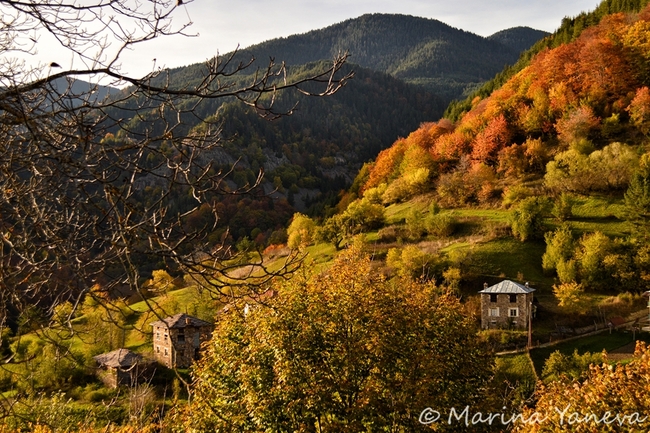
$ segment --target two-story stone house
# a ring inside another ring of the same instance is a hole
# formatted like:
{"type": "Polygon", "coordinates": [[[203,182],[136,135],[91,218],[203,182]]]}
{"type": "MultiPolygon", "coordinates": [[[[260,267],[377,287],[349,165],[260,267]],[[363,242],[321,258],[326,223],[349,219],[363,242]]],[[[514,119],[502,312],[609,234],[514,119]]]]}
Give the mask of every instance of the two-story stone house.
{"type": "Polygon", "coordinates": [[[154,359],[166,366],[170,368],[187,368],[199,357],[201,344],[211,338],[213,325],[207,322],[183,313],[180,313],[156,322],[152,323],[153,331],[153,345],[154,359]]]}
{"type": "Polygon", "coordinates": [[[479,292],[481,297],[481,325],[482,329],[500,328],[510,328],[527,329],[530,316],[533,312],[533,292],[536,290],[529,287],[528,282],[524,285],[509,280],[505,280],[488,288],[486,283],[483,290],[479,292]]]}

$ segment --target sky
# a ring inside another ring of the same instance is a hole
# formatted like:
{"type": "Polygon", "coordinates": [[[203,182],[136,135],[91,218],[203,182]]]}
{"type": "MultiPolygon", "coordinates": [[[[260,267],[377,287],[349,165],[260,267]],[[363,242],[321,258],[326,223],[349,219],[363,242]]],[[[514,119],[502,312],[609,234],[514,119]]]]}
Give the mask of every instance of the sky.
{"type": "MultiPolygon", "coordinates": [[[[403,14],[435,19],[457,28],[487,37],[500,30],[518,26],[526,26],[550,32],[558,28],[563,18],[575,16],[583,11],[591,11],[599,4],[597,0],[353,0],[184,0],[174,11],[174,21],[179,25],[192,22],[188,32],[196,35],[191,37],[176,36],[164,37],[138,46],[136,50],[122,55],[122,71],[138,76],[159,67],[177,67],[205,61],[217,54],[230,52],[238,46],[244,48],[267,40],[302,33],[321,28],[369,13],[388,13],[403,14]]],[[[44,43],[38,55],[52,57],[57,51],[44,43]]],[[[71,64],[63,53],[57,62],[68,68],[71,64]]],[[[46,65],[52,60],[43,58],[46,65]]]]}
{"type": "Polygon", "coordinates": [[[526,26],[551,32],[558,28],[563,18],[592,10],[599,4],[598,0],[378,0],[234,0],[195,0],[177,7],[176,14],[180,21],[191,19],[193,23],[190,29],[199,35],[193,38],[175,37],[151,43],[146,52],[153,54],[168,67],[180,66],[203,61],[218,53],[225,53],[234,50],[238,45],[243,48],[268,40],[306,32],[324,27],[369,13],[396,13],[435,19],[457,28],[484,36],[512,27],[526,26]]]}

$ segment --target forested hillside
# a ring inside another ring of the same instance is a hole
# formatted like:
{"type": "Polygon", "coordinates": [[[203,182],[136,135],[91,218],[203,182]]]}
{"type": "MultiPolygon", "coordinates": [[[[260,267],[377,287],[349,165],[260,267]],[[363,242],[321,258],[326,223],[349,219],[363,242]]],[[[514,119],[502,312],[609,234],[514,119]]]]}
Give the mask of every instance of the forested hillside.
{"type": "MultiPolygon", "coordinates": [[[[283,93],[273,102],[278,111],[292,110],[293,115],[271,122],[260,119],[252,109],[239,101],[206,100],[184,101],[188,113],[176,131],[186,133],[194,127],[199,132],[206,127],[197,120],[206,118],[222,127],[223,149],[209,155],[222,170],[229,170],[228,166],[238,161],[227,179],[231,189],[254,184],[261,168],[264,172],[263,188],[243,200],[231,197],[221,198],[225,203],[212,239],[218,239],[228,229],[233,242],[246,237],[256,239],[259,245],[267,244],[273,232],[284,227],[294,209],[315,215],[330,213],[340,190],[348,187],[362,163],[373,158],[396,139],[407,135],[422,123],[439,119],[450,98],[459,96],[466,88],[484,81],[508,64],[515,61],[522,46],[544,35],[531,29],[513,29],[490,40],[453,28],[435,20],[407,16],[374,14],[354,19],[320,30],[266,42],[222,57],[216,68],[232,69],[256,59],[237,79],[240,85],[252,80],[256,69],[265,68],[270,57],[287,63],[287,73],[293,77],[306,76],[324,67],[322,62],[341,50],[351,52],[350,63],[342,73],[354,72],[355,76],[340,92],[325,101],[294,93],[283,93]],[[262,194],[272,192],[276,206],[262,218],[243,218],[253,208],[266,208],[270,199],[262,194]]],[[[199,85],[206,65],[194,65],[163,72],[151,80],[155,85],[182,88],[199,85]]],[[[150,127],[146,117],[132,117],[127,128],[137,134],[147,134],[150,127]]],[[[127,97],[123,107],[126,111],[147,106],[146,102],[127,97]]],[[[148,197],[156,183],[150,177],[139,179],[139,185],[149,185],[149,189],[140,192],[148,197]]],[[[186,210],[182,193],[175,204],[179,209],[186,210]]],[[[202,216],[189,219],[199,225],[206,221],[202,216]]],[[[155,165],[157,159],[153,150],[150,163],[155,165]]],[[[127,139],[123,131],[117,140],[127,139]]]]}
{"type": "MultiPolygon", "coordinates": [[[[210,122],[219,125],[223,145],[202,155],[203,160],[214,165],[214,170],[224,170],[229,190],[255,185],[261,170],[264,174],[261,187],[246,195],[223,195],[218,189],[209,194],[209,200],[220,202],[218,223],[207,209],[198,209],[187,217],[187,229],[193,229],[209,222],[216,223],[210,238],[215,242],[228,233],[227,243],[234,243],[247,238],[262,247],[271,242],[281,242],[283,237],[272,236],[275,231],[281,232],[296,209],[317,213],[335,205],[340,191],[348,187],[364,161],[370,160],[400,136],[406,135],[421,123],[439,117],[444,108],[442,101],[435,96],[386,74],[347,64],[341,74],[354,71],[355,77],[345,88],[325,100],[294,93],[279,95],[274,104],[280,111],[293,109],[293,115],[273,120],[262,119],[255,110],[239,101],[231,101],[224,104],[210,100],[188,104],[194,115],[199,114],[210,122]]],[[[136,185],[143,202],[147,203],[161,191],[156,172],[136,177],[136,185]]],[[[134,134],[161,133],[156,130],[165,126],[161,121],[154,128],[144,117],[135,117],[128,121],[128,129],[134,134]]],[[[159,149],[152,149],[147,156],[147,167],[156,167],[165,155],[173,155],[178,151],[164,141],[159,149]]],[[[174,207],[182,212],[190,211],[196,205],[184,189],[180,188],[173,192],[174,207]]],[[[297,77],[318,70],[324,66],[318,62],[288,69],[288,73],[297,77]]],[[[208,127],[202,123],[192,127],[193,117],[188,115],[188,122],[176,129],[185,128],[188,134],[199,134],[208,127]]],[[[128,133],[107,134],[107,143],[117,143],[128,139],[128,133]]],[[[131,99],[126,99],[125,107],[135,104],[131,99]]]]}
{"type": "MultiPolygon", "coordinates": [[[[444,99],[446,104],[453,98],[460,97],[467,88],[477,85],[491,78],[507,64],[513,64],[518,58],[521,51],[528,48],[546,33],[529,29],[518,29],[505,35],[486,38],[451,27],[437,20],[403,15],[369,14],[318,30],[269,41],[240,50],[234,58],[235,63],[248,63],[251,58],[257,59],[253,67],[265,67],[270,57],[290,65],[300,65],[333,57],[339,50],[351,53],[351,62],[373,70],[387,73],[406,82],[420,85],[444,99]]],[[[193,69],[200,68],[200,64],[171,71],[172,81],[191,78],[193,69]]],[[[224,54],[223,59],[229,58],[230,54],[224,54]]]]}
{"type": "Polygon", "coordinates": [[[351,196],[363,195],[365,200],[386,205],[403,202],[422,194],[442,208],[475,208],[510,209],[509,226],[513,238],[524,241],[545,239],[546,251],[537,264],[560,284],[556,289],[560,304],[585,314],[587,307],[565,297],[586,290],[646,290],[650,264],[647,260],[648,202],[650,179],[650,157],[648,145],[650,114],[650,51],[647,36],[650,31],[650,8],[637,13],[618,13],[602,17],[598,24],[585,29],[570,43],[542,50],[522,69],[486,98],[475,97],[469,110],[455,123],[447,119],[425,124],[384,151],[360,172],[351,196]],[[572,220],[574,205],[598,196],[618,211],[598,211],[608,222],[627,222],[612,229],[603,224],[593,231],[572,220]],[[551,215],[555,221],[550,226],[543,221],[551,215]]]}
{"type": "Polygon", "coordinates": [[[584,31],[574,42],[541,52],[523,69],[485,99],[477,97],[472,101],[472,108],[455,123],[445,119],[425,125],[381,154],[370,171],[365,190],[400,177],[400,167],[408,166],[404,159],[428,169],[441,186],[448,180],[463,173],[480,173],[493,176],[494,182],[481,182],[483,191],[469,191],[470,182],[457,185],[466,192],[445,194],[445,188],[440,189],[441,198],[457,205],[490,200],[492,196],[486,185],[507,185],[535,177],[547,176],[547,185],[564,191],[583,192],[613,188],[624,188],[629,177],[615,169],[617,180],[601,175],[593,175],[586,179],[577,177],[577,164],[595,152],[603,158],[603,149],[643,143],[646,131],[646,96],[649,79],[648,52],[643,34],[647,28],[646,11],[638,15],[615,14],[604,18],[600,24],[584,31]],[[417,148],[422,150],[418,157],[407,158],[417,148]],[[564,176],[556,182],[554,175],[564,176]],[[551,161],[556,161],[556,165],[546,165],[551,161]]]}
{"type": "MultiPolygon", "coordinates": [[[[554,48],[572,41],[579,37],[583,30],[599,23],[606,15],[622,12],[634,13],[640,11],[649,2],[646,0],[603,0],[593,11],[581,13],[575,17],[565,17],[562,21],[561,26],[550,36],[538,41],[523,53],[515,64],[500,71],[497,75],[461,101],[454,101],[446,108],[445,117],[456,121],[462,114],[470,109],[473,101],[476,97],[484,98],[504,84],[507,80],[527,66],[533,57],[545,49],[554,48]]],[[[500,38],[501,31],[490,37],[500,38]]],[[[503,32],[508,34],[510,30],[503,32]]]]}

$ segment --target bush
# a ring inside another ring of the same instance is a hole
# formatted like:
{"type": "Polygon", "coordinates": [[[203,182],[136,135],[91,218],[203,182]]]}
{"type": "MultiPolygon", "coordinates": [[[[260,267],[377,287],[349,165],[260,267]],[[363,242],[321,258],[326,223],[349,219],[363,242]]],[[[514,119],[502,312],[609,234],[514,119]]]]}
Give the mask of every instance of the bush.
{"type": "Polygon", "coordinates": [[[83,394],[83,399],[88,402],[95,403],[111,400],[115,395],[117,391],[106,388],[99,388],[101,389],[89,390],[83,394]]]}
{"type": "Polygon", "coordinates": [[[558,220],[563,221],[570,219],[573,216],[572,212],[572,208],[574,203],[574,199],[571,195],[563,192],[555,202],[552,211],[553,216],[555,216],[558,220]]]}
{"type": "Polygon", "coordinates": [[[603,363],[604,357],[602,353],[596,353],[586,352],[580,356],[576,348],[572,355],[566,355],[558,351],[553,352],[546,361],[542,371],[542,375],[545,381],[557,380],[566,377],[572,380],[581,378],[587,373],[591,364],[599,365],[603,363]]]}
{"type": "Polygon", "coordinates": [[[394,268],[400,276],[414,279],[425,278],[431,278],[433,273],[436,262],[434,256],[424,252],[414,245],[409,245],[403,248],[393,248],[388,251],[386,262],[388,266],[394,268]]]}
{"type": "Polygon", "coordinates": [[[521,201],[515,210],[511,213],[511,228],[514,236],[523,242],[529,239],[539,237],[544,233],[544,215],[548,206],[548,199],[545,197],[530,197],[521,201]]]}
{"type": "Polygon", "coordinates": [[[517,204],[524,199],[530,197],[534,195],[534,191],[530,188],[520,184],[516,184],[509,187],[505,189],[502,195],[502,207],[509,208],[517,204]]]}
{"type": "Polygon", "coordinates": [[[407,238],[408,234],[407,230],[401,227],[394,226],[390,226],[380,229],[378,232],[378,236],[380,241],[389,243],[390,242],[402,241],[402,240],[407,238]]]}
{"type": "Polygon", "coordinates": [[[447,237],[453,234],[457,226],[457,221],[452,212],[447,212],[445,213],[431,214],[426,217],[424,221],[424,227],[428,234],[439,237],[447,237]]]}
{"type": "Polygon", "coordinates": [[[488,330],[483,330],[479,332],[479,337],[491,350],[496,351],[516,348],[517,347],[527,345],[527,331],[520,331],[496,329],[490,329],[488,330]]]}
{"type": "Polygon", "coordinates": [[[425,230],[424,222],[424,218],[422,212],[416,208],[411,208],[406,217],[406,225],[410,238],[416,240],[420,238],[425,230]]]}

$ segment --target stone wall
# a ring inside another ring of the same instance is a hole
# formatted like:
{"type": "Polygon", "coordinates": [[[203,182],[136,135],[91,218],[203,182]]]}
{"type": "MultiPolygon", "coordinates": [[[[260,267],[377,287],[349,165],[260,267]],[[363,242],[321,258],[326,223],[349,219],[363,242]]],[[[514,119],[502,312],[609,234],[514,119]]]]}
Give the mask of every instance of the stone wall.
{"type": "Polygon", "coordinates": [[[511,302],[510,295],[501,293],[496,294],[481,293],[481,329],[507,328],[527,329],[528,323],[528,313],[533,297],[533,293],[513,295],[517,298],[515,302],[511,302]],[[496,295],[496,302],[491,302],[491,295],[496,295]],[[511,315],[511,310],[516,310],[516,316],[511,315]]]}
{"type": "Polygon", "coordinates": [[[204,342],[210,339],[211,335],[211,327],[200,327],[188,326],[180,328],[173,328],[169,329],[161,326],[153,329],[153,340],[154,358],[159,362],[169,368],[175,367],[184,368],[191,366],[194,360],[198,359],[200,346],[204,342]]]}

